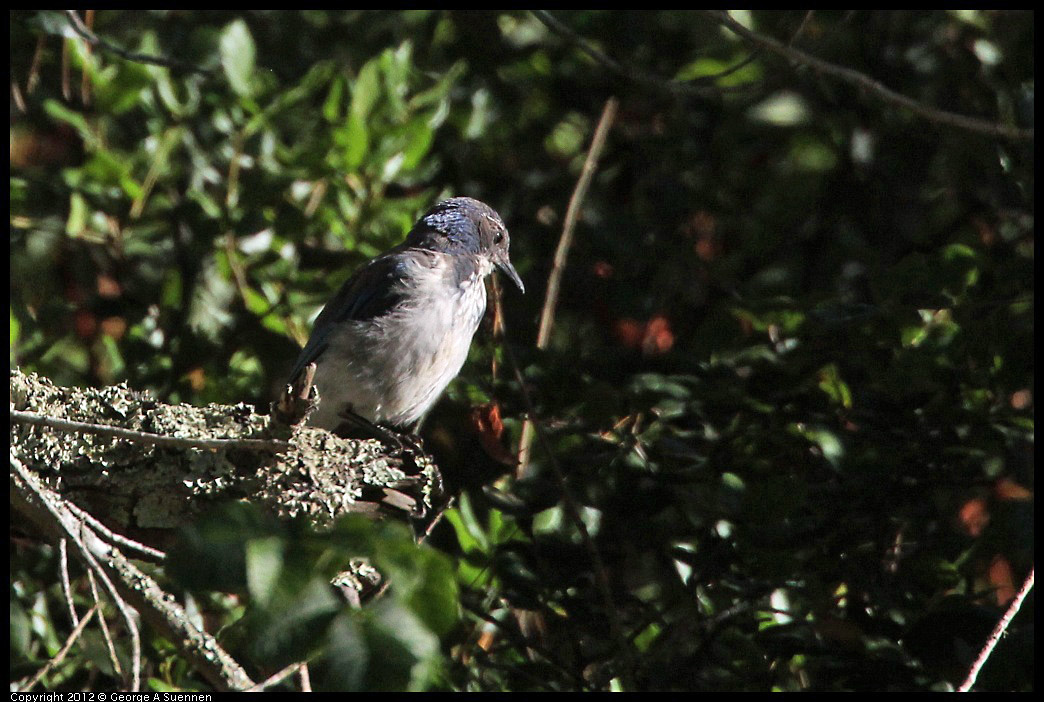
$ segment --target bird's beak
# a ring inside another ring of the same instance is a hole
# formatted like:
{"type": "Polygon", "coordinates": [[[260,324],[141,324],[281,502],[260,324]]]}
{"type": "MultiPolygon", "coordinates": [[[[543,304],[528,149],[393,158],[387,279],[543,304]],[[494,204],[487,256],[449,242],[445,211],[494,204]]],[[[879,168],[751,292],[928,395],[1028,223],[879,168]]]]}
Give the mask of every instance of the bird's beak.
{"type": "Polygon", "coordinates": [[[510,261],[506,256],[504,258],[495,262],[496,267],[510,278],[523,294],[525,293],[525,287],[520,277],[510,261]]]}

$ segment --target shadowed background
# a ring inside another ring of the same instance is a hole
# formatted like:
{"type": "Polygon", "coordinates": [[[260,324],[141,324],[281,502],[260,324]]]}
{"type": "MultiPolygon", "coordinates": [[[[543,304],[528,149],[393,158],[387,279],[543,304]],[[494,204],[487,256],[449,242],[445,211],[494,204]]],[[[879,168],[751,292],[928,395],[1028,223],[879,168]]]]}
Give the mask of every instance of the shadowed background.
{"type": "MultiPolygon", "coordinates": [[[[365,638],[373,654],[327,686],[450,689],[940,689],[958,683],[1032,563],[1033,139],[959,128],[898,108],[874,92],[751,43],[724,27],[721,16],[697,12],[276,12],[102,11],[83,17],[93,33],[119,47],[168,61],[163,67],[88,45],[62,12],[11,12],[11,363],[69,385],[129,384],[168,401],[269,403],[285,377],[321,306],[359,264],[400,242],[418,215],[446,195],[471,195],[497,208],[512,235],[511,255],[528,292],[503,296],[506,336],[495,343],[491,323],[479,330],[469,362],[422,430],[449,483],[467,489],[430,541],[458,559],[440,605],[462,614],[439,631],[310,623],[308,642],[286,636],[286,650],[253,652],[254,660],[297,660],[312,645],[342,664],[365,638]],[[620,102],[573,234],[548,347],[535,349],[538,320],[566,210],[604,104],[613,95],[620,102]],[[527,412],[540,428],[526,480],[514,481],[512,461],[527,412]],[[564,474],[578,513],[571,510],[555,471],[564,474]]],[[[732,13],[781,45],[858,72],[919,103],[1016,130],[1033,126],[1033,14],[1026,12],[794,12],[732,13]]],[[[39,666],[70,628],[52,587],[54,552],[25,545],[12,556],[12,678],[39,666]]],[[[1032,599],[979,678],[982,689],[1032,689],[1032,599]]],[[[155,643],[149,675],[174,689],[192,689],[193,673],[169,664],[155,643]]],[[[111,679],[87,648],[72,658],[62,683],[111,679]]],[[[214,597],[215,621],[235,620],[234,607],[214,597]]],[[[308,600],[288,585],[283,613],[308,600]]]]}

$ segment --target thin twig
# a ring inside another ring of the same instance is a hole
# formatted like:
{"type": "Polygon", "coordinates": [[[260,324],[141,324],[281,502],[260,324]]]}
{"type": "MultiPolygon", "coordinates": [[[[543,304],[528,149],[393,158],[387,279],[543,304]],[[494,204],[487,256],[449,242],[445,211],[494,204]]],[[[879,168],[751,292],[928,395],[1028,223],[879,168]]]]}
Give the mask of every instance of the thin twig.
{"type": "Polygon", "coordinates": [[[13,80],[11,82],[11,95],[17,109],[24,114],[27,110],[25,102],[17,82],[13,80]]]}
{"type": "MultiPolygon", "coordinates": [[[[106,643],[107,651],[114,671],[118,676],[123,677],[122,666],[116,651],[114,641],[107,623],[104,613],[99,610],[99,622],[103,637],[106,643]]],[[[96,606],[101,607],[101,601],[97,586],[97,582],[93,572],[89,569],[87,573],[92,595],[96,606]]]]}
{"type": "Polygon", "coordinates": [[[1033,141],[1035,130],[1008,126],[931,107],[888,88],[878,81],[856,70],[831,63],[748,29],[729,15],[727,11],[707,11],[719,22],[748,41],[767,50],[858,87],[876,96],[885,102],[905,109],[932,122],[956,127],[969,131],[1016,140],[1033,141]]]}
{"type": "Polygon", "coordinates": [[[63,538],[59,542],[59,563],[60,579],[63,595],[69,611],[71,623],[75,626],[79,624],[79,618],[77,614],[73,600],[68,570],[67,540],[63,538]]]}
{"type": "Polygon", "coordinates": [[[243,692],[259,692],[276,685],[300,670],[305,664],[302,662],[296,662],[287,666],[263,681],[259,682],[243,692]]]}
{"type": "Polygon", "coordinates": [[[38,426],[44,426],[63,431],[95,434],[140,443],[173,448],[193,448],[205,450],[246,449],[252,450],[277,451],[287,450],[288,446],[287,442],[275,440],[251,439],[210,439],[171,437],[106,425],[94,424],[50,417],[32,412],[16,410],[10,410],[11,421],[38,426]]]}
{"type": "Polygon", "coordinates": [[[131,638],[131,678],[129,682],[129,692],[140,692],[141,677],[141,638],[138,623],[135,617],[136,613],[126,602],[88,546],[78,539],[74,539],[82,557],[86,560],[90,569],[96,573],[106,591],[123,618],[131,638]]]}
{"type": "Polygon", "coordinates": [[[309,668],[308,667],[307,661],[301,663],[299,673],[301,692],[311,692],[313,691],[311,686],[309,668]]]}
{"type": "Polygon", "coordinates": [[[791,37],[787,44],[788,47],[792,47],[809,23],[815,12],[814,10],[808,10],[804,16],[800,24],[791,37]]]}
{"type": "Polygon", "coordinates": [[[61,92],[63,99],[67,102],[71,101],[70,72],[70,46],[72,39],[68,39],[62,38],[62,48],[60,68],[60,78],[61,92]]]}
{"type": "MultiPolygon", "coordinates": [[[[254,684],[242,667],[204,630],[197,628],[186,615],[184,609],[149,576],[132,563],[119,549],[106,543],[89,526],[78,520],[62,498],[45,485],[36,473],[28,469],[13,454],[10,458],[12,489],[12,506],[25,515],[39,528],[55,538],[67,537],[75,546],[91,572],[95,573],[125,618],[130,618],[128,607],[107,574],[110,568],[126,595],[160,632],[177,644],[205,677],[221,690],[246,689],[254,684]],[[98,562],[98,558],[105,559],[105,566],[98,562]]],[[[132,641],[132,687],[140,687],[140,640],[137,627],[132,620],[127,623],[132,641]]]]}
{"type": "MultiPolygon", "coordinates": [[[[627,67],[619,63],[601,51],[586,39],[578,34],[545,10],[531,10],[533,14],[552,31],[568,40],[579,48],[598,64],[639,87],[651,87],[659,91],[676,96],[696,96],[703,97],[716,96],[726,92],[735,92],[747,90],[749,86],[727,86],[704,85],[666,79],[657,75],[627,67]]],[[[716,76],[701,77],[701,81],[712,81],[716,76]]],[[[726,75],[739,67],[726,71],[726,75]]],[[[744,61],[754,60],[752,56],[744,61]]]]}
{"type": "Polygon", "coordinates": [[[208,75],[212,74],[211,70],[199,67],[188,63],[159,56],[143,54],[126,50],[99,37],[88,27],[84,23],[75,10],[67,10],[66,13],[75,32],[89,44],[132,62],[150,64],[163,67],[208,75]]]}
{"type": "Polygon", "coordinates": [[[986,643],[971,668],[966,679],[958,689],[957,692],[968,692],[975,683],[979,672],[990,656],[994,648],[1005,633],[1010,623],[1018,612],[1025,598],[1033,587],[1034,579],[1034,570],[1031,568],[1026,580],[1002,617],[988,638],[986,643]]]}
{"type": "MultiPolygon", "coordinates": [[[[82,66],[80,92],[81,90],[81,101],[83,105],[88,106],[91,101],[91,86],[89,69],[92,50],[92,44],[89,42],[85,42],[85,59],[82,66]]],[[[85,25],[89,32],[93,29],[95,10],[86,10],[85,17],[85,25]]]]}
{"type": "Polygon", "coordinates": [[[26,81],[26,94],[32,94],[39,82],[40,70],[41,61],[45,44],[45,36],[41,34],[38,38],[26,81]]]}
{"type": "Polygon", "coordinates": [[[746,58],[726,68],[719,72],[700,76],[700,79],[706,81],[715,81],[728,76],[747,66],[759,57],[761,53],[760,47],[756,47],[746,58]]]}
{"type": "Polygon", "coordinates": [[[77,517],[86,522],[112,542],[138,551],[159,560],[165,560],[167,553],[121,535],[110,530],[100,521],[74,503],[68,501],[66,505],[77,517]]]}
{"type": "MultiPolygon", "coordinates": [[[[568,486],[564,473],[556,458],[553,450],[539,426],[532,422],[533,431],[548,459],[556,484],[562,497],[562,502],[566,515],[579,532],[581,541],[591,560],[596,584],[603,601],[609,621],[610,631],[617,642],[621,653],[630,664],[632,656],[630,647],[617,611],[614,604],[607,569],[599,551],[582,518],[577,502],[568,486]]],[[[505,344],[504,351],[515,375],[530,416],[534,415],[534,406],[527,390],[520,366],[509,346],[505,344]]],[[[630,674],[634,665],[629,665],[628,671],[622,676],[626,686],[630,687],[630,674]]]]}
{"type": "Polygon", "coordinates": [[[98,610],[98,606],[94,605],[77,624],[59,651],[28,681],[23,684],[18,682],[17,692],[26,692],[30,690],[47,674],[55,667],[62,662],[82,633],[92,617],[98,610]]]}
{"type": "Polygon", "coordinates": [[[549,278],[546,296],[541,316],[537,339],[537,346],[542,349],[546,348],[554,322],[554,316],[557,305],[559,290],[576,223],[610,128],[614,120],[619,104],[614,96],[606,101],[581,172],[569,203],[563,225],[563,230],[554,256],[552,269],[549,278]]]}
{"type": "MultiPolygon", "coordinates": [[[[544,663],[554,668],[565,677],[571,679],[579,690],[589,685],[539,641],[533,640],[522,632],[516,621],[515,626],[510,626],[490,613],[493,602],[499,600],[499,605],[508,610],[514,609],[512,605],[501,597],[497,597],[491,592],[490,597],[483,601],[482,606],[474,606],[462,602],[463,607],[480,621],[491,625],[492,629],[503,633],[508,640],[514,645],[528,649],[542,659],[544,663]]],[[[465,655],[469,655],[468,649],[472,650],[478,645],[478,641],[460,649],[465,655]]],[[[477,630],[481,633],[484,628],[480,626],[477,630]]]]}
{"type": "MultiPolygon", "coordinates": [[[[505,343],[504,350],[515,375],[528,410],[528,417],[524,424],[519,450],[519,476],[525,476],[532,439],[536,436],[548,458],[567,516],[577,529],[594,569],[597,587],[604,601],[612,635],[618,643],[621,655],[630,663],[631,650],[623,631],[623,627],[613,601],[607,570],[599,552],[582,518],[578,505],[569,488],[563,472],[548,441],[533,420],[535,410],[519,365],[509,346],[505,343]]],[[[605,104],[583,167],[568,206],[548,285],[537,338],[537,348],[546,348],[553,325],[560,284],[577,219],[618,107],[618,100],[611,96],[605,104]]],[[[634,667],[630,666],[624,677],[626,686],[630,686],[630,672],[634,667]]]]}
{"type": "Polygon", "coordinates": [[[24,467],[15,457],[11,455],[10,460],[12,470],[17,473],[26,487],[34,493],[37,500],[52,516],[60,528],[75,546],[87,564],[89,569],[93,570],[125,620],[131,638],[132,676],[130,684],[130,692],[137,692],[140,688],[141,648],[140,633],[130,609],[94,555],[93,550],[105,553],[111,549],[72,515],[52,492],[43,486],[36,475],[24,467]],[[85,543],[85,539],[90,540],[93,548],[85,543]]]}
{"type": "MultiPolygon", "coordinates": [[[[575,227],[581,208],[618,107],[618,100],[611,96],[605,104],[586,157],[582,170],[570,199],[548,281],[546,295],[539,324],[536,345],[541,350],[547,348],[554,322],[560,287],[575,227]]],[[[533,421],[531,416],[524,422],[518,454],[519,458],[518,476],[523,477],[527,470],[533,437],[533,421]]]]}

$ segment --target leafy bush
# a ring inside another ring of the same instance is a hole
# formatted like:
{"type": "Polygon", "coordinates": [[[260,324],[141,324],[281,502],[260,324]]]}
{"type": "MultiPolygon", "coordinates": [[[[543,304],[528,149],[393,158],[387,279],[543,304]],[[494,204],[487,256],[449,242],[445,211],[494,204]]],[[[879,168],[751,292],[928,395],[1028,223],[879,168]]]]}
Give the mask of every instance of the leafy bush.
{"type": "MultiPolygon", "coordinates": [[[[62,12],[12,12],[11,241],[11,362],[65,384],[129,383],[171,401],[267,403],[287,372],[315,312],[357,265],[397,242],[423,209],[448,194],[477,196],[499,209],[513,234],[513,257],[530,293],[503,299],[510,355],[482,333],[463,376],[425,424],[426,442],[460,499],[429,538],[455,565],[391,524],[349,523],[325,536],[274,524],[235,533],[233,578],[184,583],[221,627],[237,620],[245,651],[265,669],[315,653],[318,684],[341,689],[930,690],[957,685],[1032,564],[1033,172],[1032,131],[1033,100],[1033,13],[998,11],[733,12],[747,26],[793,50],[854,70],[929,108],[928,116],[897,106],[872,88],[761,48],[725,29],[719,14],[684,11],[495,11],[98,12],[92,30],[111,44],[173,61],[169,68],[86,45],[62,12]],[[543,295],[567,207],[603,104],[611,94],[622,102],[579,218],[548,348],[533,349],[543,295]],[[384,561],[396,595],[356,614],[335,605],[324,579],[356,548],[384,561]],[[541,429],[524,479],[497,459],[517,445],[527,413],[541,429]],[[495,399],[505,432],[500,443],[466,409],[495,399]],[[995,130],[953,127],[940,110],[980,119],[995,130]],[[223,587],[246,599],[203,594],[223,587]]],[[[12,680],[30,674],[56,653],[68,631],[51,549],[16,546],[12,559],[12,680]]],[[[978,689],[1032,689],[1033,632],[1030,600],[980,675],[978,689]]],[[[44,682],[51,690],[119,685],[93,633],[44,682]]],[[[202,685],[169,645],[156,638],[146,657],[152,684],[191,690],[202,685]]],[[[195,526],[199,560],[215,554],[214,523],[195,526]]]]}

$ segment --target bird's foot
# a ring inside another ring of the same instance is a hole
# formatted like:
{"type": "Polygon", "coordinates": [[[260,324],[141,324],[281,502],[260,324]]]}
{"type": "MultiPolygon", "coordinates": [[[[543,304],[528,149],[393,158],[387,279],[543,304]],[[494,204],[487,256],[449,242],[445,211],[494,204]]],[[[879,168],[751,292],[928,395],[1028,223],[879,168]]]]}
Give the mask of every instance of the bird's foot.
{"type": "Polygon", "coordinates": [[[423,441],[418,435],[400,432],[394,429],[373,422],[347,409],[338,416],[342,421],[333,432],[345,438],[377,439],[391,451],[398,454],[408,451],[415,453],[424,453],[423,441]]]}
{"type": "Polygon", "coordinates": [[[312,363],[307,365],[304,369],[291,383],[286,385],[279,398],[271,406],[271,415],[276,424],[286,427],[291,427],[301,423],[318,405],[319,401],[318,390],[313,386],[316,369],[316,364],[312,363]]]}

